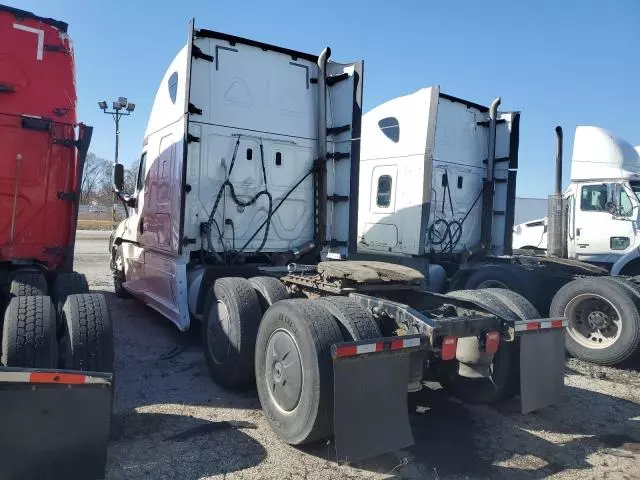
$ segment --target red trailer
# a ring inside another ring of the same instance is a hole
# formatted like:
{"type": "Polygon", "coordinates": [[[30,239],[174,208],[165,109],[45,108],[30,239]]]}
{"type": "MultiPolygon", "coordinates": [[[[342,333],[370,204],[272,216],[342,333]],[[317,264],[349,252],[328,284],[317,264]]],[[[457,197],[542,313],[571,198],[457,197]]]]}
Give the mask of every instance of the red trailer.
{"type": "Polygon", "coordinates": [[[112,398],[113,338],[108,308],[103,294],[90,294],[85,276],[73,271],[73,256],[81,180],[92,129],[77,122],[74,54],[66,23],[6,6],[0,5],[0,305],[3,320],[0,365],[0,476],[4,478],[94,478],[103,475],[112,398]]]}

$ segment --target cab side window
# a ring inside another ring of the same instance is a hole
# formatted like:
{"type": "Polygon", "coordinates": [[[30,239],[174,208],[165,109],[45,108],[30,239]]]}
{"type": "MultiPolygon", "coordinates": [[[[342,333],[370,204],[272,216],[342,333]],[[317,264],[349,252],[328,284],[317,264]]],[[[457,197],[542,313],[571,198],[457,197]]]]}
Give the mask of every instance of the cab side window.
{"type": "Polygon", "coordinates": [[[136,191],[140,191],[143,189],[146,171],[146,161],[147,153],[144,151],[141,157],[137,178],[136,187],[136,191]]]}
{"type": "Polygon", "coordinates": [[[625,190],[621,188],[619,191],[618,205],[619,207],[619,215],[625,217],[630,217],[633,212],[633,205],[628,195],[625,190]]]}
{"type": "Polygon", "coordinates": [[[593,185],[583,186],[581,190],[581,198],[580,207],[582,211],[589,211],[604,212],[606,211],[607,195],[607,184],[600,184],[598,185],[593,185]]]}

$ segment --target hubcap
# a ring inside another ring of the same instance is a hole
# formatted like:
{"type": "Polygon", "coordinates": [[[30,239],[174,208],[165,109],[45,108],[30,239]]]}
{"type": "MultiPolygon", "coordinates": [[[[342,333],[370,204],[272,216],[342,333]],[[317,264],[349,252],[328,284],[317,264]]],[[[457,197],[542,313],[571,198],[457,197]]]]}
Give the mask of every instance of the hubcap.
{"type": "Polygon", "coordinates": [[[224,304],[218,301],[216,306],[210,314],[213,317],[208,319],[207,329],[208,333],[208,348],[212,358],[217,363],[221,364],[227,359],[230,350],[229,331],[229,327],[230,323],[228,310],[224,304]]]}
{"type": "Polygon", "coordinates": [[[289,332],[279,329],[272,333],[267,343],[266,356],[265,380],[271,397],[276,405],[285,412],[293,411],[299,402],[302,390],[302,364],[297,344],[289,332]]]}
{"type": "Polygon", "coordinates": [[[583,294],[572,299],[565,308],[565,315],[568,320],[567,332],[576,342],[588,348],[595,349],[607,348],[615,343],[620,336],[622,328],[621,316],[616,307],[609,301],[600,295],[592,294],[583,294]]]}

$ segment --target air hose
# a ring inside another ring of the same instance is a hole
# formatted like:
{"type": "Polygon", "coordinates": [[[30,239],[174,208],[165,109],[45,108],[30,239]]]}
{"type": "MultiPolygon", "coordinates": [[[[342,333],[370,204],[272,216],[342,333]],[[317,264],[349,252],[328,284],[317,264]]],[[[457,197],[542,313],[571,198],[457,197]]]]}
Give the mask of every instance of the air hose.
{"type": "MultiPolygon", "coordinates": [[[[273,211],[273,199],[271,194],[267,188],[267,180],[262,139],[260,144],[261,164],[265,189],[259,192],[246,202],[239,199],[236,194],[234,186],[229,179],[234,167],[241,137],[238,136],[234,149],[227,177],[219,189],[214,205],[209,215],[208,221],[203,225],[207,240],[208,250],[211,252],[215,252],[211,236],[211,226],[215,225],[226,256],[227,254],[224,244],[221,231],[215,219],[216,212],[223,194],[228,186],[233,201],[240,207],[245,208],[253,205],[262,196],[267,196],[269,203],[265,232],[262,241],[255,253],[259,253],[264,247],[268,238],[270,224],[273,211]]],[[[257,234],[264,224],[263,224],[252,238],[257,234]]]]}

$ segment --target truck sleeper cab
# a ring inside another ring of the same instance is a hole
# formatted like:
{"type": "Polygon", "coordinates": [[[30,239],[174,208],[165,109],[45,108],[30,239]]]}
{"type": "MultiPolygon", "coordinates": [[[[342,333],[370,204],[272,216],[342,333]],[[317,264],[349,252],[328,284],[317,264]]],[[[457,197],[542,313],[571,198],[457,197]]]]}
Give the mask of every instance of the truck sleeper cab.
{"type": "Polygon", "coordinates": [[[265,416],[273,430],[286,442],[297,445],[335,435],[339,459],[359,459],[412,444],[406,405],[407,391],[421,389],[423,378],[440,377],[452,393],[472,401],[495,402],[520,390],[524,412],[560,401],[563,364],[556,340],[563,327],[563,318],[542,321],[525,299],[487,293],[489,300],[467,291],[447,298],[424,290],[424,275],[413,269],[385,263],[347,260],[357,243],[362,83],[362,62],[343,64],[331,62],[329,48],[317,56],[194,27],[191,23],[186,46],[175,57],[159,86],[144,140],[136,192],[122,192],[122,169],[116,170],[115,189],[131,213],[113,232],[109,247],[116,294],[136,296],[181,328],[202,328],[207,362],[214,381],[228,388],[246,387],[255,381],[265,416]],[[531,388],[534,362],[516,362],[517,356],[530,354],[530,348],[544,350],[549,361],[538,389],[531,388]],[[364,440],[359,433],[374,419],[385,418],[385,427],[364,440]],[[502,359],[499,379],[491,369],[495,357],[502,359]],[[516,313],[513,304],[529,307],[516,313]]]}
{"type": "MultiPolygon", "coordinates": [[[[566,347],[577,358],[608,365],[619,363],[634,354],[640,343],[640,316],[637,306],[638,284],[632,279],[593,278],[606,276],[606,270],[578,260],[615,261],[615,251],[625,254],[613,265],[617,273],[622,261],[633,267],[638,261],[638,248],[634,246],[635,222],[640,205],[634,191],[639,161],[636,151],[628,144],[595,127],[579,127],[576,134],[572,171],[573,183],[565,193],[568,209],[555,210],[557,203],[550,203],[556,222],[530,222],[516,228],[531,246],[540,248],[549,228],[554,230],[554,237],[568,239],[568,255],[544,256],[512,251],[519,235],[512,235],[518,162],[519,112],[498,112],[499,99],[489,107],[441,93],[438,87],[429,87],[406,96],[391,99],[363,115],[362,134],[357,258],[400,263],[423,271],[431,291],[486,288],[510,289],[524,296],[543,314],[567,317],[566,347]],[[492,136],[491,117],[495,118],[495,132],[492,136]],[[601,255],[585,255],[590,248],[601,255]],[[568,234],[560,233],[565,224],[568,234]]],[[[558,128],[558,165],[562,165],[562,130],[558,128]]]]}

